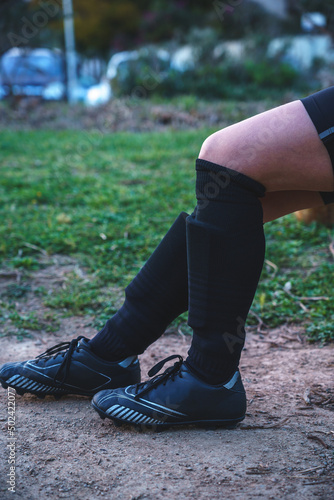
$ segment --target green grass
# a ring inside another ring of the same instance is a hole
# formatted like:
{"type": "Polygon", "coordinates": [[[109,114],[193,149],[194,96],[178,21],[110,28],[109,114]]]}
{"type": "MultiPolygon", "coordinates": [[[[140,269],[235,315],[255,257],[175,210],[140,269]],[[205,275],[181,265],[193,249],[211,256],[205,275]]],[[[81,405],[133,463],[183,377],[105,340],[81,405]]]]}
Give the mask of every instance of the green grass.
{"type": "MultiPolygon", "coordinates": [[[[100,326],[116,309],[114,298],[106,293],[106,287],[124,288],[150,255],[180,211],[192,211],[194,204],[194,162],[202,142],[210,130],[133,134],[127,133],[104,134],[81,132],[22,132],[5,131],[1,133],[0,146],[0,218],[0,255],[3,265],[21,270],[28,275],[41,266],[39,250],[52,254],[65,254],[75,257],[91,277],[88,282],[75,275],[68,277],[67,288],[49,296],[40,293],[45,304],[64,314],[92,314],[100,326]]],[[[334,305],[331,297],[334,262],[328,248],[331,233],[328,229],[316,225],[306,226],[298,222],[293,215],[266,225],[267,245],[266,259],[275,265],[266,264],[252,310],[267,324],[272,327],[287,323],[304,323],[311,340],[333,340],[334,305]],[[295,297],[327,296],[330,300],[300,301],[295,297]]],[[[24,288],[14,287],[8,291],[8,301],[25,292],[24,288]]],[[[36,323],[34,315],[21,319],[23,329],[36,323]]],[[[257,322],[252,315],[248,323],[257,322]]]]}
{"type": "Polygon", "coordinates": [[[263,321],[271,327],[287,323],[304,323],[310,341],[325,341],[334,340],[333,322],[334,318],[334,308],[332,292],[332,283],[334,268],[334,261],[329,249],[329,244],[332,239],[332,231],[315,223],[308,226],[296,220],[293,214],[267,224],[265,229],[267,240],[266,262],[262,273],[261,280],[252,309],[260,316],[263,321]]]}

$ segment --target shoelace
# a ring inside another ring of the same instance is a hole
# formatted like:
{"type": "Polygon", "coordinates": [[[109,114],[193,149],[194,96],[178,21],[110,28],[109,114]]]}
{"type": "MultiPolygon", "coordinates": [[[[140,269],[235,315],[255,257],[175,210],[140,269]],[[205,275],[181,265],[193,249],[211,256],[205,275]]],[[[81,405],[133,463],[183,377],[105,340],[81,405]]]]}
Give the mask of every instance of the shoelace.
{"type": "Polygon", "coordinates": [[[149,381],[137,384],[136,389],[135,399],[138,399],[152,389],[156,387],[161,384],[165,385],[168,379],[174,380],[176,375],[182,376],[180,372],[181,367],[183,362],[182,356],[178,355],[171,355],[158,363],[149,370],[148,375],[149,377],[154,377],[149,381]],[[179,360],[172,366],[168,368],[161,374],[155,377],[154,376],[161,370],[165,363],[171,360],[176,358],[179,360]]]}
{"type": "Polygon", "coordinates": [[[67,377],[72,355],[74,351],[77,347],[80,340],[85,338],[84,336],[80,336],[75,339],[69,342],[63,342],[55,345],[48,349],[43,353],[36,357],[37,363],[41,360],[47,360],[45,359],[55,358],[60,355],[64,357],[64,358],[55,375],[53,381],[57,384],[62,385],[65,381],[67,377]],[[64,372],[61,379],[57,379],[58,375],[62,370],[64,367],[64,372]]]}

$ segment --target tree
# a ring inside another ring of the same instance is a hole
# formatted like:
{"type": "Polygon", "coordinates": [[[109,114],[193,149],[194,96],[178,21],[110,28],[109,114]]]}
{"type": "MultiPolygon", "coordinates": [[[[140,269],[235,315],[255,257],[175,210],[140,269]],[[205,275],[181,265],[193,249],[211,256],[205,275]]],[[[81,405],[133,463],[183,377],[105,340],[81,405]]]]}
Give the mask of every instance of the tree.
{"type": "Polygon", "coordinates": [[[75,16],[74,20],[77,46],[78,51],[87,54],[98,54],[105,55],[109,54],[111,47],[117,45],[121,48],[126,46],[128,41],[133,41],[138,33],[138,28],[140,21],[140,11],[135,2],[126,0],[121,1],[117,0],[84,0],[74,0],[73,5],[75,16]]]}
{"type": "Polygon", "coordinates": [[[22,33],[23,23],[22,19],[29,14],[29,5],[23,0],[5,0],[0,2],[0,54],[2,54],[14,46],[17,46],[20,39],[21,39],[21,44],[26,39],[22,33]]]}

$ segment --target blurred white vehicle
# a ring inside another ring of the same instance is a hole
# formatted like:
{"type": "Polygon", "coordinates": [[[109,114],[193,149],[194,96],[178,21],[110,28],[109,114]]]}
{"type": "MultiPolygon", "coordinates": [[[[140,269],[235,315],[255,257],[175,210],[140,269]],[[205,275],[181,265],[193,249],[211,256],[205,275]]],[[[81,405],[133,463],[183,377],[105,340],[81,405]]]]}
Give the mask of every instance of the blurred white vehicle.
{"type": "Polygon", "coordinates": [[[5,97],[9,95],[20,96],[37,96],[47,100],[57,100],[65,98],[66,92],[66,81],[64,60],[61,52],[56,50],[42,49],[32,49],[12,48],[3,55],[0,61],[0,65],[1,85],[0,96],[5,97]]]}
{"type": "MultiPolygon", "coordinates": [[[[58,50],[42,49],[27,49],[13,48],[6,52],[2,57],[0,61],[0,99],[3,99],[11,95],[21,97],[38,97],[44,100],[51,101],[57,101],[66,99],[66,68],[63,53],[58,50]]],[[[111,92],[109,82],[102,80],[100,83],[97,79],[90,76],[79,76],[77,85],[73,91],[75,102],[82,102],[88,106],[103,104],[109,100],[111,96],[111,92]]]]}

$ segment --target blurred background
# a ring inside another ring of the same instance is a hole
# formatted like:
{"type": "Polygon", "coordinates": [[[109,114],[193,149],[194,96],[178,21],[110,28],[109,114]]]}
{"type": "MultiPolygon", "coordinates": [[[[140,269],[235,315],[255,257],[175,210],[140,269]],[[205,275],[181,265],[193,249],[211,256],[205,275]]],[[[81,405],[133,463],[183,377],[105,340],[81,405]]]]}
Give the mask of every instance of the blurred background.
{"type": "Polygon", "coordinates": [[[332,1],[305,0],[232,0],[222,1],[156,0],[62,0],[5,0],[0,3],[0,98],[3,105],[16,106],[29,98],[30,106],[45,101],[66,101],[92,106],[102,105],[119,98],[154,99],[191,95],[205,100],[224,99],[252,100],[270,97],[283,100],[334,84],[334,5],[332,1]]]}

